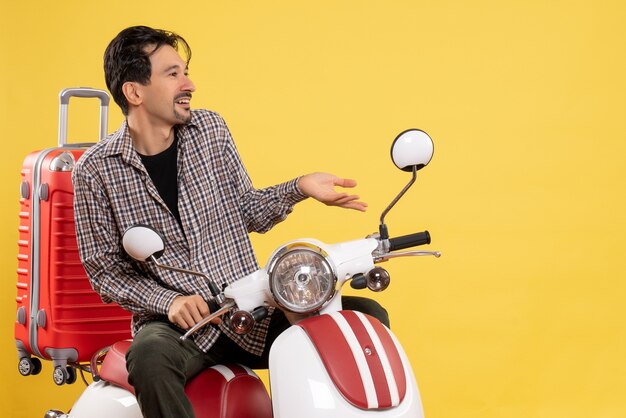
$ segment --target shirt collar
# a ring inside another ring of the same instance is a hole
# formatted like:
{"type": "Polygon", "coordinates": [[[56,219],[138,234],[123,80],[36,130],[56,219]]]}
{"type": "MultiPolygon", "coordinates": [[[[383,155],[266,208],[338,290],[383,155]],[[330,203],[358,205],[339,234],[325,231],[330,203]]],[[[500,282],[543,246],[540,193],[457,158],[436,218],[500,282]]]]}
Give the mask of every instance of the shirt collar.
{"type": "MultiPolygon", "coordinates": [[[[138,162],[138,156],[133,146],[127,121],[124,120],[119,129],[112,134],[108,139],[108,143],[104,147],[104,158],[120,154],[124,161],[130,164],[134,162],[138,162]]],[[[199,115],[194,111],[192,111],[190,122],[188,124],[179,126],[177,130],[178,141],[180,146],[188,137],[190,132],[197,128],[199,115]]]]}

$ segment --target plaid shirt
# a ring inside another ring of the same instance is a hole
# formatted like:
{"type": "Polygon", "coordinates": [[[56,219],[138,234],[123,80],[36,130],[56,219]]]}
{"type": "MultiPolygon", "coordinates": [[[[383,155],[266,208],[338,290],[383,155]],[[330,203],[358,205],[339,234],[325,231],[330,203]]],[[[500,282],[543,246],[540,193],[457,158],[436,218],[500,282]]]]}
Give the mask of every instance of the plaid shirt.
{"type": "MultiPolygon", "coordinates": [[[[161,259],[163,263],[206,273],[221,287],[222,283],[231,283],[259,268],[247,232],[265,232],[288,215],[296,203],[306,198],[297,188],[297,179],[261,190],[254,189],[225,123],[218,114],[204,110],[194,110],[189,124],[177,127],[178,149],[178,203],[182,227],[163,201],[134,148],[126,122],[117,131],[87,150],[77,163],[73,172],[75,220],[80,256],[93,287],[101,296],[104,302],[115,302],[133,313],[132,330],[134,336],[148,321],[166,319],[171,302],[176,296],[198,294],[208,301],[212,298],[208,284],[204,278],[158,269],[153,263],[140,263],[130,259],[122,249],[121,236],[128,227],[135,224],[149,225],[159,232],[165,241],[165,253],[161,259]]],[[[224,332],[246,350],[257,355],[262,354],[269,321],[268,317],[246,336],[239,336],[223,325],[205,327],[193,336],[196,343],[205,352],[211,347],[220,333],[224,332]]]]}

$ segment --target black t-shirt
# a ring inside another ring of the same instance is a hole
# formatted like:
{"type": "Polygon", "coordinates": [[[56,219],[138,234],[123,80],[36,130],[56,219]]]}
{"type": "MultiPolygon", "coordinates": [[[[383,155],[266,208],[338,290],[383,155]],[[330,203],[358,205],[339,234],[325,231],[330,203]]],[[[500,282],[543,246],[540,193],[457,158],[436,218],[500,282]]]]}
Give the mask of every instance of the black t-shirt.
{"type": "Polygon", "coordinates": [[[147,156],[139,154],[144,165],[164,202],[180,224],[181,220],[178,208],[177,162],[177,139],[175,138],[172,144],[169,148],[158,154],[151,156],[147,156]]]}

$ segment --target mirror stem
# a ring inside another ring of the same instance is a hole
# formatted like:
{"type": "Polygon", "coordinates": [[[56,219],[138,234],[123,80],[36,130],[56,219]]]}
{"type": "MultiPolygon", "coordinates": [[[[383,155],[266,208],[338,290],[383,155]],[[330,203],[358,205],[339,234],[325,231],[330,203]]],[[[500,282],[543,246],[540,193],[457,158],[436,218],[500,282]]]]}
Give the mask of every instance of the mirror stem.
{"type": "Polygon", "coordinates": [[[209,276],[203,273],[198,272],[191,270],[184,269],[164,264],[158,262],[157,258],[152,254],[149,259],[153,262],[159,267],[165,269],[181,273],[184,273],[201,277],[205,278],[209,284],[212,296],[216,297],[218,303],[222,303],[224,299],[222,294],[220,294],[219,289],[209,277],[209,276]]]}
{"type": "Polygon", "coordinates": [[[159,267],[165,269],[170,270],[181,273],[185,273],[193,275],[202,277],[206,279],[210,282],[212,280],[205,274],[201,273],[191,270],[184,269],[159,263],[157,259],[153,256],[150,256],[151,261],[152,261],[159,267]]]}
{"type": "Polygon", "coordinates": [[[383,212],[381,215],[380,220],[379,232],[382,240],[385,240],[389,238],[388,230],[384,222],[384,219],[387,214],[395,205],[399,200],[414,183],[416,180],[417,167],[415,164],[412,168],[413,177],[410,181],[394,199],[390,204],[383,212]]]}

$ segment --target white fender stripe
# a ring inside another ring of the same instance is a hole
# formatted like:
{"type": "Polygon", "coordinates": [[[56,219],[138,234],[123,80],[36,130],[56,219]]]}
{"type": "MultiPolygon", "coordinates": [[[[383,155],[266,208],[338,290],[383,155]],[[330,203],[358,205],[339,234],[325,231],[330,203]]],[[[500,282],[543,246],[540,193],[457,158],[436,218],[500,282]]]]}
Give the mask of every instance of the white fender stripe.
{"type": "Polygon", "coordinates": [[[223,365],[215,365],[211,367],[211,368],[215,370],[221,374],[226,380],[228,382],[234,379],[235,375],[233,371],[232,371],[227,367],[223,365]]]}
{"type": "Polygon", "coordinates": [[[392,406],[396,406],[400,404],[399,394],[396,382],[390,362],[378,335],[369,321],[361,312],[355,311],[354,312],[364,325],[374,345],[375,349],[378,354],[384,371],[391,397],[392,406]]]}
{"type": "Polygon", "coordinates": [[[245,370],[248,374],[249,375],[258,379],[259,379],[258,375],[251,369],[248,367],[241,364],[237,364],[245,370]]]}
{"type": "Polygon", "coordinates": [[[368,408],[378,408],[378,401],[372,376],[367,361],[356,336],[345,318],[338,312],[334,312],[329,314],[337,324],[348,344],[356,362],[365,391],[368,408]]]}

